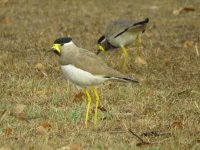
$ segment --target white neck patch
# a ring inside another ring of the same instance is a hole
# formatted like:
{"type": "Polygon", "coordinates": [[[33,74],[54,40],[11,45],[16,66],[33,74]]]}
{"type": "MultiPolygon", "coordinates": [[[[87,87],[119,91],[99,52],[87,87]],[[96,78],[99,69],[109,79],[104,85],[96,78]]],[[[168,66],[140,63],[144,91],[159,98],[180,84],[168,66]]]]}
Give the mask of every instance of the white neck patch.
{"type": "Polygon", "coordinates": [[[64,44],[64,46],[66,46],[74,44],[71,40],[70,42],[64,44]]]}

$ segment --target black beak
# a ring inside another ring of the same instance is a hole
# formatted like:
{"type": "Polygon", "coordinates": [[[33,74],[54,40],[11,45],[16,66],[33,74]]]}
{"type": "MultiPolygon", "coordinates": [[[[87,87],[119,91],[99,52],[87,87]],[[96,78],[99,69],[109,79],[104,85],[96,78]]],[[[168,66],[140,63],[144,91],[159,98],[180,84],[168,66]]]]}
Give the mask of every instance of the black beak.
{"type": "Polygon", "coordinates": [[[97,55],[102,51],[98,49],[97,53],[95,54],[97,55]]]}

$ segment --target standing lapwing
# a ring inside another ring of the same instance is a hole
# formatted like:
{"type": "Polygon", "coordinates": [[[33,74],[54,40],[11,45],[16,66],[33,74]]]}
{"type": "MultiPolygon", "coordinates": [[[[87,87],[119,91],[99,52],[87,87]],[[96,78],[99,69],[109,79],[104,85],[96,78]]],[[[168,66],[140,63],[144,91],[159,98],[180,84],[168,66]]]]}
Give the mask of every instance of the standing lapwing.
{"type": "Polygon", "coordinates": [[[85,89],[85,92],[87,96],[87,106],[85,122],[85,128],[87,127],[88,117],[91,101],[91,97],[89,91],[90,87],[93,91],[96,99],[96,103],[94,119],[94,126],[95,124],[96,126],[99,101],[99,96],[94,86],[102,83],[106,81],[112,81],[112,80],[128,82],[137,83],[139,82],[134,79],[129,78],[117,71],[107,66],[102,59],[93,53],[85,49],[77,47],[72,41],[72,39],[68,37],[63,37],[65,38],[60,38],[55,40],[53,46],[50,51],[53,51],[59,55],[61,68],[65,77],[77,85],[85,89]]]}
{"type": "Polygon", "coordinates": [[[123,52],[124,59],[122,69],[123,67],[123,72],[126,66],[128,56],[127,51],[125,47],[131,45],[136,39],[136,47],[137,45],[136,52],[136,62],[144,64],[146,63],[140,56],[141,38],[141,34],[145,31],[147,24],[149,21],[149,19],[147,17],[146,19],[139,21],[133,21],[122,19],[116,20],[109,24],[106,29],[105,33],[99,38],[98,43],[98,47],[99,49],[97,53],[98,55],[101,51],[105,51],[117,48],[122,48],[123,52]]]}

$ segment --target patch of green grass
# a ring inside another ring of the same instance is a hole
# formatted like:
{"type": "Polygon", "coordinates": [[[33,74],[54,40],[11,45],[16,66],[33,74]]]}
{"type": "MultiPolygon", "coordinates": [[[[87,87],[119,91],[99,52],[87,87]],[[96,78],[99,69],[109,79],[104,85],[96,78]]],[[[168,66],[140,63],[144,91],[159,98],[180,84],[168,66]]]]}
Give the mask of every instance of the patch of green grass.
{"type": "Polygon", "coordinates": [[[86,104],[84,101],[81,105],[76,108],[71,108],[68,113],[69,113],[68,117],[69,116],[70,121],[74,122],[78,120],[79,119],[83,119],[85,116],[86,104]]]}

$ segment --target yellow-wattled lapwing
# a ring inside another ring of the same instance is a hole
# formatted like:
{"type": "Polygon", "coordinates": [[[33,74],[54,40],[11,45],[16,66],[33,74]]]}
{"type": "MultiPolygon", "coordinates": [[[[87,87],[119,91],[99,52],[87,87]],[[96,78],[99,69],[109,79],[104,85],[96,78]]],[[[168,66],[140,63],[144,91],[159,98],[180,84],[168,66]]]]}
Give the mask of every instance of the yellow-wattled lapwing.
{"type": "Polygon", "coordinates": [[[147,24],[149,21],[149,19],[147,17],[146,19],[139,21],[134,21],[122,19],[119,19],[114,21],[107,26],[106,29],[105,33],[99,38],[98,43],[98,47],[99,49],[97,53],[98,55],[101,51],[105,51],[117,48],[122,48],[123,52],[124,59],[122,68],[125,69],[128,55],[125,47],[132,44],[136,39],[136,47],[137,45],[136,52],[136,62],[144,64],[146,63],[140,56],[141,38],[141,34],[145,31],[147,24]]]}
{"type": "Polygon", "coordinates": [[[50,51],[53,51],[59,55],[61,68],[65,77],[77,85],[84,88],[87,96],[87,105],[85,123],[85,128],[87,127],[88,117],[91,101],[91,97],[89,91],[90,87],[93,91],[95,96],[96,102],[95,112],[94,119],[94,126],[95,124],[96,126],[99,101],[99,96],[94,86],[102,83],[106,81],[112,81],[112,80],[128,82],[139,83],[135,79],[129,78],[117,71],[107,66],[102,59],[93,53],[85,49],[77,47],[72,41],[72,39],[68,37],[63,37],[65,38],[60,38],[55,40],[53,46],[50,51]]]}

